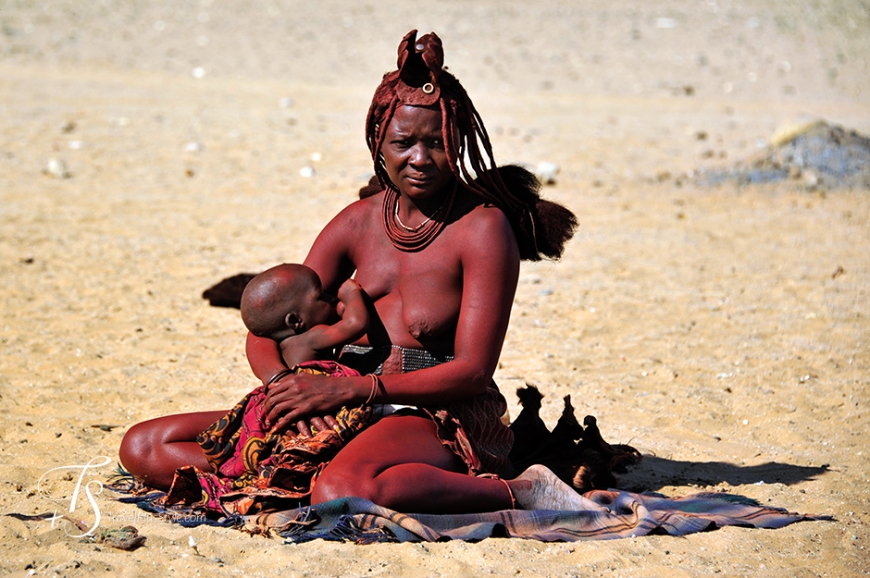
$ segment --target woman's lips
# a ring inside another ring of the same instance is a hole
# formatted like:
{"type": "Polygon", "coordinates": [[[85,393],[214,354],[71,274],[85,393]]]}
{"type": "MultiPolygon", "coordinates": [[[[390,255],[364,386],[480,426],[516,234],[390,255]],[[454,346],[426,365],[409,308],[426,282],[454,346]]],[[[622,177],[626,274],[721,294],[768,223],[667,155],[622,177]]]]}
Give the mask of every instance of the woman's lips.
{"type": "Polygon", "coordinates": [[[430,176],[421,175],[417,176],[409,176],[405,178],[409,183],[417,185],[424,185],[432,182],[433,178],[430,176]]]}

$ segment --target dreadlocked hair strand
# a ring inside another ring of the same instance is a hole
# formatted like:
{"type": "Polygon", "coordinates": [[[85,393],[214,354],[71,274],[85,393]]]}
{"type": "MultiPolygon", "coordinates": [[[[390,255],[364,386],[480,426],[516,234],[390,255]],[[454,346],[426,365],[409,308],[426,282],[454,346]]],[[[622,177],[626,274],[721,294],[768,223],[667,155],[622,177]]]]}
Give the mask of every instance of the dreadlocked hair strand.
{"type": "MultiPolygon", "coordinates": [[[[457,79],[444,70],[439,77],[441,92],[439,102],[442,118],[442,135],[449,165],[454,176],[469,190],[505,213],[511,225],[518,243],[521,259],[535,262],[544,258],[557,259],[562,255],[565,243],[572,237],[578,223],[575,215],[564,206],[540,198],[541,183],[530,171],[516,165],[496,166],[490,140],[482,119],[466,92],[457,79]]],[[[380,156],[387,128],[400,101],[396,89],[400,74],[396,71],[385,75],[374,96],[366,118],[366,140],[375,165],[375,175],[367,186],[360,189],[360,198],[365,198],[392,186],[380,156]]]]}

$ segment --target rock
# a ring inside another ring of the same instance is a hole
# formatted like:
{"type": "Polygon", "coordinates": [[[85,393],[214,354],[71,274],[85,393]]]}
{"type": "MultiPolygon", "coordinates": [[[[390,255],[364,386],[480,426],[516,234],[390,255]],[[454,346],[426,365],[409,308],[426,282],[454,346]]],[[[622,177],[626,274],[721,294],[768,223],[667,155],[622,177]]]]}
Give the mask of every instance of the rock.
{"type": "Polygon", "coordinates": [[[537,165],[535,172],[536,176],[543,185],[556,185],[556,177],[560,169],[560,168],[557,164],[550,162],[542,162],[537,165]]]}
{"type": "Polygon", "coordinates": [[[704,184],[714,185],[729,181],[735,181],[739,184],[749,184],[771,182],[789,179],[803,183],[808,189],[814,189],[823,183],[826,189],[847,188],[870,189],[870,138],[817,118],[803,117],[784,124],[774,132],[769,141],[758,153],[728,169],[721,170],[701,171],[700,181],[704,184]]]}
{"type": "Polygon", "coordinates": [[[68,170],[65,162],[61,159],[55,158],[51,158],[43,170],[43,173],[54,178],[66,179],[72,177],[68,170]]]}

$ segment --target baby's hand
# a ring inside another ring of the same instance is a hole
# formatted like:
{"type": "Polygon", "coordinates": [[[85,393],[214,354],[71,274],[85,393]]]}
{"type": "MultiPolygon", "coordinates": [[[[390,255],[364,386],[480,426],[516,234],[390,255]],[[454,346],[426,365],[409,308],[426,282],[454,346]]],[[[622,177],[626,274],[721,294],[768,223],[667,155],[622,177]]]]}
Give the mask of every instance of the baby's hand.
{"type": "Polygon", "coordinates": [[[346,301],[350,296],[354,292],[363,290],[359,283],[352,279],[347,279],[341,286],[338,291],[337,296],[340,301],[346,301]]]}

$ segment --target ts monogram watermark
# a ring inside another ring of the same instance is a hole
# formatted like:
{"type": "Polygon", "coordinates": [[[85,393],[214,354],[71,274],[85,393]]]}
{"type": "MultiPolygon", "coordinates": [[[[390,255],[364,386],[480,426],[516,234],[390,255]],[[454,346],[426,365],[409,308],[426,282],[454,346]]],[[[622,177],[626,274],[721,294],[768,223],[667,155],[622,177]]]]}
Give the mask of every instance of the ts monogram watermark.
{"type": "MultiPolygon", "coordinates": [[[[86,475],[89,471],[109,465],[112,461],[108,456],[98,456],[90,460],[86,465],[71,465],[56,467],[44,473],[37,482],[37,491],[43,494],[42,485],[45,478],[53,472],[64,470],[79,471],[78,477],[69,503],[69,514],[74,513],[79,505],[79,497],[83,489],[90,507],[93,511],[94,519],[93,525],[84,533],[70,536],[76,538],[92,536],[100,524],[101,518],[100,510],[95,496],[100,495],[103,489],[103,483],[98,480],[85,480],[86,475]]],[[[56,521],[64,519],[64,515],[59,515],[56,509],[53,516],[46,519],[51,521],[53,528],[56,521]]],[[[53,497],[53,501],[62,501],[53,497]]]]}

